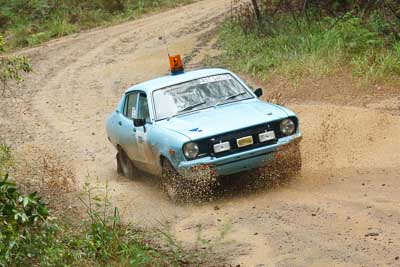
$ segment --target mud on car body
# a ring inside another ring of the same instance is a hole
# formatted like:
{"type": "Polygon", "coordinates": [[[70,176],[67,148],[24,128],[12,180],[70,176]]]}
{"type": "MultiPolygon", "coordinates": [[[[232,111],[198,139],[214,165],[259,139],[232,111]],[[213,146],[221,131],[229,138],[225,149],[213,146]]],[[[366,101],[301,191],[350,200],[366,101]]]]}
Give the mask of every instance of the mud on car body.
{"type": "Polygon", "coordinates": [[[236,74],[224,69],[203,69],[154,79],[129,88],[122,97],[116,109],[107,119],[106,126],[109,140],[117,148],[117,170],[127,176],[133,176],[136,169],[160,176],[165,189],[169,196],[173,198],[179,195],[186,194],[194,188],[197,193],[206,192],[217,182],[218,177],[233,174],[252,169],[257,169],[279,160],[281,156],[287,154],[290,160],[283,169],[300,171],[301,161],[298,145],[302,135],[299,130],[299,121],[295,113],[284,107],[265,102],[257,98],[263,94],[260,88],[253,92],[236,74]]]}

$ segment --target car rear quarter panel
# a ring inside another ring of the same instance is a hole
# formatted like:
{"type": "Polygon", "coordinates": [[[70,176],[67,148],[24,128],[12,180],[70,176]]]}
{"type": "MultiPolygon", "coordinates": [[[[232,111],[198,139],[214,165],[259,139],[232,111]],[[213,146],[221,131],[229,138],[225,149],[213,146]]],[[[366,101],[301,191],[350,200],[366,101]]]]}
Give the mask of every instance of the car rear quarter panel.
{"type": "Polygon", "coordinates": [[[119,113],[122,112],[123,108],[123,104],[125,100],[125,95],[123,95],[119,101],[114,111],[107,117],[106,122],[106,129],[108,137],[111,143],[116,147],[117,147],[118,143],[118,131],[117,133],[118,128],[116,124],[118,119],[119,113]]]}
{"type": "Polygon", "coordinates": [[[107,118],[106,121],[106,129],[109,141],[115,146],[116,146],[118,142],[116,130],[116,112],[112,112],[107,118]]]}

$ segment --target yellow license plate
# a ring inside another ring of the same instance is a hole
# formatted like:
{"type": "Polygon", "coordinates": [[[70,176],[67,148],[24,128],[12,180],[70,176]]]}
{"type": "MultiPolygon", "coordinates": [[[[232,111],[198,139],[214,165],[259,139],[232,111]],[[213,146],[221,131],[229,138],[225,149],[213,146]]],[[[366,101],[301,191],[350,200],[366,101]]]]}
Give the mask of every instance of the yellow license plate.
{"type": "Polygon", "coordinates": [[[242,147],[248,146],[253,144],[253,138],[252,136],[249,136],[245,137],[237,139],[237,144],[239,148],[242,147]]]}

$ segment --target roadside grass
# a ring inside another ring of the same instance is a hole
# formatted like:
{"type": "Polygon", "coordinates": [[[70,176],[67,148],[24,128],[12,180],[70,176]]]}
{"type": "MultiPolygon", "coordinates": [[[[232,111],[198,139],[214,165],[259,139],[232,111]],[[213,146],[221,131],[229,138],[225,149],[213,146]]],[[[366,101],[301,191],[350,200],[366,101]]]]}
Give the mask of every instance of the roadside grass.
{"type": "Polygon", "coordinates": [[[202,252],[190,251],[186,249],[172,237],[168,230],[160,229],[151,230],[143,229],[136,225],[122,223],[117,208],[113,207],[110,201],[107,186],[95,185],[86,182],[80,197],[86,215],[83,221],[67,223],[63,220],[54,217],[47,203],[36,192],[27,194],[21,193],[20,186],[9,179],[7,172],[13,167],[14,161],[10,147],[0,143],[0,266],[145,266],[166,266],[201,265],[205,257],[202,252]]]}
{"type": "Polygon", "coordinates": [[[13,167],[14,163],[13,157],[11,153],[11,149],[5,144],[0,141],[0,177],[4,177],[10,170],[13,167]]]}
{"type": "Polygon", "coordinates": [[[282,76],[293,81],[306,77],[317,79],[349,68],[354,76],[369,84],[394,80],[398,81],[400,76],[400,42],[392,36],[386,36],[382,34],[384,24],[374,17],[366,22],[355,16],[348,14],[339,18],[327,17],[320,21],[309,21],[305,18],[299,18],[295,20],[290,16],[280,16],[268,24],[259,24],[253,20],[250,26],[229,18],[221,27],[219,33],[219,41],[222,49],[222,53],[218,60],[236,70],[252,74],[264,80],[274,74],[282,76]]]}
{"type": "Polygon", "coordinates": [[[66,0],[60,3],[56,1],[40,0],[27,2],[22,0],[8,1],[0,5],[0,34],[4,36],[7,42],[7,49],[10,50],[37,45],[47,41],[53,38],[57,38],[81,31],[100,26],[110,25],[138,18],[144,14],[167,8],[170,8],[191,3],[194,0],[132,0],[116,1],[92,0],[79,2],[66,0]]]}
{"type": "Polygon", "coordinates": [[[99,265],[118,266],[180,266],[186,257],[169,248],[152,241],[155,237],[144,231],[137,229],[132,226],[122,224],[115,208],[113,214],[107,214],[100,210],[103,206],[103,200],[93,198],[91,203],[97,207],[91,207],[87,210],[90,220],[81,224],[78,228],[66,224],[52,217],[45,202],[35,193],[24,195],[20,194],[15,183],[10,182],[6,175],[0,182],[0,266],[12,265],[17,266],[91,266],[99,265]]]}

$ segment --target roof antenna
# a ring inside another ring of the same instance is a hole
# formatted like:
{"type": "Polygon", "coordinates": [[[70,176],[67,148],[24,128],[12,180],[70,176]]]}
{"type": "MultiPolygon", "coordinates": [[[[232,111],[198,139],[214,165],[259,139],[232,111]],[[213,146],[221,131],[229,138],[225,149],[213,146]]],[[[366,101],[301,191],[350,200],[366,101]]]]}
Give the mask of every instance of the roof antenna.
{"type": "MultiPolygon", "coordinates": [[[[169,50],[168,44],[165,33],[164,29],[162,29],[164,42],[167,52],[169,58],[171,74],[174,75],[176,75],[184,73],[184,70],[182,60],[180,54],[171,56],[169,50]]],[[[160,39],[162,38],[161,36],[160,39]]]]}
{"type": "Polygon", "coordinates": [[[165,45],[168,56],[170,56],[168,45],[165,32],[163,28],[162,30],[163,34],[163,37],[160,37],[160,39],[163,38],[164,44],[165,45]]]}

